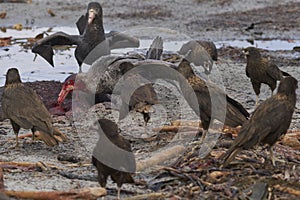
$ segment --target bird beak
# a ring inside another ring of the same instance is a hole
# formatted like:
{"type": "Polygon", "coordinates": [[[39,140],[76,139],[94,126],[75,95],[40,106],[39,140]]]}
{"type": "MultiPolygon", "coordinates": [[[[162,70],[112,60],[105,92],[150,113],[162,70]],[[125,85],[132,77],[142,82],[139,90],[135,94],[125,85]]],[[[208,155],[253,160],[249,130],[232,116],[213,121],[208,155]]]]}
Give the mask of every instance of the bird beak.
{"type": "Polygon", "coordinates": [[[73,85],[69,85],[65,87],[63,87],[58,96],[58,101],[57,99],[58,104],[61,104],[69,93],[69,92],[74,90],[74,86],[73,85]]]}
{"type": "Polygon", "coordinates": [[[97,14],[96,10],[92,9],[89,10],[88,24],[91,24],[94,19],[96,14],[97,14]]]}
{"type": "Polygon", "coordinates": [[[249,51],[248,51],[244,49],[242,52],[243,52],[243,54],[247,56],[248,54],[249,56],[249,51]]]}

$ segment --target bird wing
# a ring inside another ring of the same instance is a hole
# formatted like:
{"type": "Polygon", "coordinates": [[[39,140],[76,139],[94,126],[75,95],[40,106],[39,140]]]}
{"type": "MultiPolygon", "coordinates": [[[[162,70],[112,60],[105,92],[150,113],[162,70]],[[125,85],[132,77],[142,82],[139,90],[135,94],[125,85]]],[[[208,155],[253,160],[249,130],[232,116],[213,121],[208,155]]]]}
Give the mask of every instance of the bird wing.
{"type": "Polygon", "coordinates": [[[163,41],[161,37],[159,36],[157,36],[153,41],[148,50],[146,54],[146,59],[151,59],[160,60],[161,57],[163,52],[163,41]]]}
{"type": "Polygon", "coordinates": [[[29,129],[34,127],[38,130],[48,133],[52,127],[52,120],[51,116],[38,95],[30,88],[26,86],[22,85],[17,87],[7,88],[4,93],[2,101],[3,111],[8,118],[12,120],[16,123],[23,128],[29,129]]]}
{"type": "Polygon", "coordinates": [[[127,48],[131,47],[132,48],[139,47],[140,44],[138,39],[134,37],[132,37],[123,33],[115,31],[110,31],[110,32],[105,34],[105,37],[108,42],[110,50],[111,49],[127,48]]]}
{"type": "Polygon", "coordinates": [[[35,53],[39,54],[42,57],[50,64],[53,66],[54,66],[53,59],[53,55],[54,55],[52,47],[58,45],[78,45],[80,41],[79,36],[74,35],[70,35],[63,32],[58,32],[39,40],[33,45],[32,52],[35,53]]]}
{"type": "Polygon", "coordinates": [[[267,62],[267,74],[271,77],[276,80],[281,80],[282,76],[282,74],[281,70],[278,68],[279,67],[270,61],[266,59],[264,59],[263,62],[267,62]]]}
{"type": "Polygon", "coordinates": [[[87,15],[83,15],[77,20],[76,25],[80,35],[82,35],[84,33],[86,25],[86,22],[89,20],[87,19],[88,17],[87,15]]]}
{"type": "MultiPolygon", "coordinates": [[[[290,110],[287,104],[286,100],[278,99],[276,95],[268,99],[260,105],[258,107],[253,114],[251,118],[251,123],[258,123],[259,127],[257,128],[264,127],[271,127],[270,133],[271,132],[285,132],[289,126],[291,117],[292,109],[290,113],[290,110]]],[[[268,135],[262,135],[261,137],[262,139],[268,135]]]]}

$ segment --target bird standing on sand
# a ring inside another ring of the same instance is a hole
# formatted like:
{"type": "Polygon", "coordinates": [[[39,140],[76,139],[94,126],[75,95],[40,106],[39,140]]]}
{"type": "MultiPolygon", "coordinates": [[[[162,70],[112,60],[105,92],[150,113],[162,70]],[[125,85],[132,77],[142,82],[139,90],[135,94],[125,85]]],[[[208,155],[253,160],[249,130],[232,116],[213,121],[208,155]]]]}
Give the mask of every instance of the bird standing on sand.
{"type": "Polygon", "coordinates": [[[184,88],[183,84],[180,85],[182,91],[185,98],[191,107],[196,113],[200,117],[202,124],[204,130],[202,136],[201,141],[203,141],[208,131],[211,120],[217,119],[222,122],[225,120],[224,124],[232,127],[236,127],[243,124],[249,118],[249,114],[245,108],[239,103],[233,99],[226,95],[226,93],[216,86],[210,84],[210,85],[195,74],[191,66],[189,61],[183,59],[179,65],[176,70],[185,78],[188,83],[193,89],[197,99],[197,103],[191,103],[191,100],[195,97],[189,92],[184,92],[189,90],[184,88]],[[224,111],[225,118],[224,117],[222,111],[224,111]],[[212,113],[214,108],[214,113],[212,113]],[[225,114],[226,110],[226,116],[225,114]]]}
{"type": "Polygon", "coordinates": [[[276,64],[267,59],[262,57],[258,49],[254,47],[247,47],[247,48],[243,50],[243,51],[247,58],[246,73],[247,77],[249,77],[251,81],[254,90],[256,94],[256,107],[258,104],[261,85],[262,83],[267,84],[270,88],[272,92],[271,96],[272,94],[273,96],[273,91],[275,90],[277,83],[275,82],[280,80],[285,76],[290,76],[289,74],[280,70],[276,64]]]}
{"type": "Polygon", "coordinates": [[[77,61],[79,65],[79,70],[81,73],[81,65],[84,63],[91,65],[97,59],[102,56],[110,54],[110,50],[112,49],[130,47],[138,47],[139,43],[138,39],[131,37],[119,32],[113,31],[107,34],[104,33],[103,20],[103,14],[101,5],[97,2],[92,2],[88,4],[87,13],[78,20],[76,24],[79,31],[80,35],[70,35],[63,32],[58,32],[51,35],[36,42],[32,48],[32,52],[38,54],[44,58],[48,62],[54,67],[53,59],[53,55],[54,55],[52,46],[59,45],[77,45],[75,52],[75,56],[77,61]]]}
{"type": "Polygon", "coordinates": [[[278,88],[277,94],[269,98],[257,107],[249,121],[244,123],[240,132],[235,140],[231,146],[226,153],[222,155],[220,159],[224,160],[223,167],[227,166],[242,149],[248,149],[253,147],[258,144],[268,144],[269,146],[272,163],[275,167],[275,162],[276,160],[273,154],[272,147],[280,137],[286,133],[290,125],[296,102],[296,98],[297,80],[291,76],[282,79],[278,88]]]}
{"type": "Polygon", "coordinates": [[[51,146],[58,145],[58,142],[62,142],[67,140],[67,137],[52,125],[52,118],[48,111],[44,105],[40,98],[35,91],[30,88],[22,83],[20,78],[19,71],[15,68],[11,68],[7,71],[6,78],[5,87],[2,99],[2,106],[4,117],[10,119],[13,129],[13,130],[16,135],[16,146],[18,146],[18,135],[20,128],[31,129],[33,140],[36,131],[40,131],[40,139],[44,141],[47,145],[51,146]]]}
{"type": "Polygon", "coordinates": [[[104,187],[106,186],[108,176],[110,176],[113,181],[117,183],[118,191],[117,196],[120,200],[120,190],[123,183],[135,183],[131,175],[136,169],[135,157],[131,150],[131,146],[128,140],[127,140],[119,134],[119,132],[117,124],[110,120],[106,119],[99,119],[98,122],[101,127],[102,131],[99,131],[99,139],[93,152],[92,161],[93,165],[97,168],[98,174],[98,181],[101,186],[104,187]]]}

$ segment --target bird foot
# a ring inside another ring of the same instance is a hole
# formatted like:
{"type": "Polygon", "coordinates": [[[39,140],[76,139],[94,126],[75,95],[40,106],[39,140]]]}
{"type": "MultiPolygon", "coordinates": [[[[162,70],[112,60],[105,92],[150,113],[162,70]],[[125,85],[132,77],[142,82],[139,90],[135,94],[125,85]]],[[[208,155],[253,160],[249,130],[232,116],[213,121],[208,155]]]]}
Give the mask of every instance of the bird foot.
{"type": "Polygon", "coordinates": [[[285,160],[274,157],[271,158],[272,164],[275,168],[276,166],[276,162],[286,163],[286,161],[285,160]]]}
{"type": "Polygon", "coordinates": [[[16,144],[16,145],[9,147],[8,146],[8,150],[19,150],[20,148],[19,144],[16,144]]]}

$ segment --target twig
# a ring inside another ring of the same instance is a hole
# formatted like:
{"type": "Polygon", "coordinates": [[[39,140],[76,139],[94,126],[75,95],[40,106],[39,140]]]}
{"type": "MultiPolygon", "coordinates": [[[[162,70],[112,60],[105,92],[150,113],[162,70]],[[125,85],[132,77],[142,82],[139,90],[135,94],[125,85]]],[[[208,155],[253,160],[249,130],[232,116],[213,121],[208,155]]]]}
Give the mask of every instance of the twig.
{"type": "Polygon", "coordinates": [[[145,194],[133,196],[134,197],[124,198],[124,200],[137,200],[152,199],[162,199],[169,195],[167,195],[163,193],[148,193],[150,194],[145,194]]]}
{"type": "Polygon", "coordinates": [[[40,162],[33,163],[31,162],[0,162],[0,167],[5,168],[14,168],[12,167],[18,168],[22,167],[31,168],[39,168],[43,170],[43,171],[47,171],[49,168],[56,169],[63,169],[59,167],[54,165],[55,164],[45,163],[40,161],[40,162]]]}
{"type": "Polygon", "coordinates": [[[85,188],[77,190],[63,191],[4,191],[5,194],[9,196],[18,198],[23,199],[44,200],[71,200],[80,199],[85,200],[85,199],[89,200],[93,200],[106,195],[106,189],[101,187],[95,187],[93,188],[85,188]]]}
{"type": "Polygon", "coordinates": [[[137,167],[136,168],[138,172],[150,167],[154,166],[167,160],[171,159],[176,156],[180,155],[185,149],[186,148],[182,145],[176,145],[157,153],[151,157],[147,159],[138,161],[137,163],[137,167]]]}
{"type": "Polygon", "coordinates": [[[274,189],[278,190],[282,192],[285,192],[293,195],[300,196],[300,191],[289,187],[285,187],[281,186],[278,184],[274,186],[274,189]]]}
{"type": "MultiPolygon", "coordinates": [[[[179,129],[183,131],[198,131],[202,129],[202,125],[200,121],[188,120],[176,120],[171,122],[171,126],[166,126],[153,128],[153,131],[166,132],[178,132],[179,129]]],[[[240,130],[240,126],[235,128],[224,125],[222,129],[216,130],[219,131],[222,133],[226,134],[231,133],[235,138],[240,130]]]]}
{"type": "Polygon", "coordinates": [[[164,127],[159,127],[153,128],[153,131],[156,132],[178,132],[179,130],[182,131],[199,131],[200,129],[196,127],[192,126],[162,126],[164,127]]]}
{"type": "Polygon", "coordinates": [[[25,3],[29,4],[32,3],[32,0],[0,0],[0,3],[25,3]]]}
{"type": "Polygon", "coordinates": [[[4,184],[3,171],[1,167],[0,168],[0,192],[4,190],[4,184]]]}

